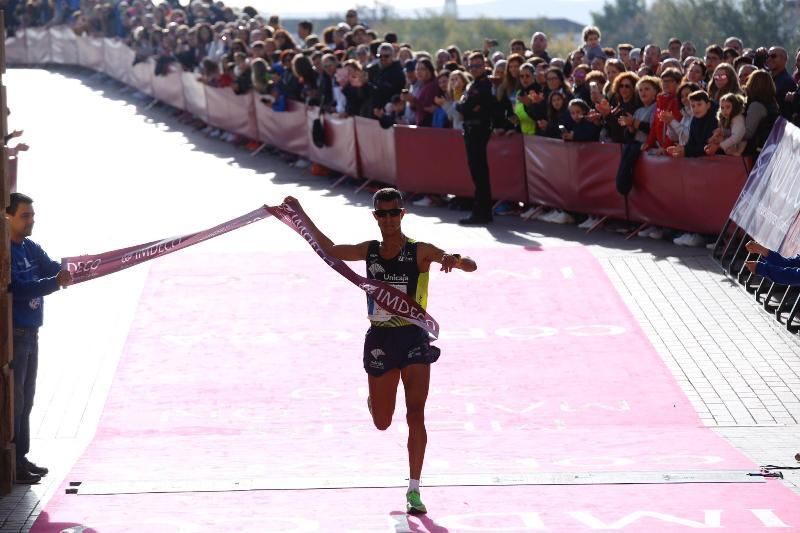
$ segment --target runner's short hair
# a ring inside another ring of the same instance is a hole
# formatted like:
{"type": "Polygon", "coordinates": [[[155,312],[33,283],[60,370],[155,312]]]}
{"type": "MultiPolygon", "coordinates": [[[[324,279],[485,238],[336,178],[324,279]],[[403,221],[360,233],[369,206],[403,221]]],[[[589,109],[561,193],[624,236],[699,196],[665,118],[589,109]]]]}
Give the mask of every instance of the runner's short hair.
{"type": "Polygon", "coordinates": [[[7,214],[13,216],[15,215],[20,204],[25,204],[29,205],[33,203],[33,199],[28,196],[18,192],[14,192],[9,195],[9,204],[5,210],[7,214]]]}
{"type": "Polygon", "coordinates": [[[374,193],[373,198],[373,208],[377,207],[377,203],[381,202],[385,202],[398,201],[398,207],[403,207],[403,199],[402,194],[399,190],[392,188],[383,188],[374,193]]]}

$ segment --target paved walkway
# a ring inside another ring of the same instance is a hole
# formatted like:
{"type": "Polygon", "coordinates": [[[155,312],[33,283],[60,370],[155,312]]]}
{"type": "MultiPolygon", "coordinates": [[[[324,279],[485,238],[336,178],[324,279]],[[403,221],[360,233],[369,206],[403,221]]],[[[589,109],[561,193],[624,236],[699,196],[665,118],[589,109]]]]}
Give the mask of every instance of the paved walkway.
{"type": "MultiPolygon", "coordinates": [[[[23,128],[32,151],[22,155],[20,189],[36,199],[38,225],[33,236],[55,257],[100,251],[206,227],[249,210],[260,203],[277,201],[287,194],[301,196],[310,207],[339,217],[348,233],[357,226],[369,195],[342,188],[329,191],[328,182],[294,169],[272,155],[251,158],[241,150],[207,138],[182,124],[164,108],[144,109],[145,103],[112,83],[81,71],[10,70],[6,78],[12,128],[23,128]]],[[[576,228],[504,218],[489,229],[463,229],[454,224],[459,214],[447,210],[419,208],[407,219],[409,227],[423,235],[435,232],[437,239],[454,247],[584,244],[598,257],[616,287],[704,421],[758,464],[795,465],[793,455],[800,450],[800,349],[797,338],[778,326],[746,293],[723,276],[704,249],[688,249],[646,239],[625,241],[617,234],[598,232],[588,235],[576,228]]],[[[0,500],[0,532],[26,531],[93,434],[149,267],[145,265],[50,297],[41,342],[42,360],[34,419],[33,459],[52,468],[46,484],[19,488],[0,500]]],[[[244,230],[202,245],[204,251],[252,251],[264,246],[244,230]]],[[[284,249],[300,249],[301,245],[286,231],[286,239],[269,245],[284,249]]],[[[784,482],[800,494],[800,476],[788,471],[784,482]]]]}

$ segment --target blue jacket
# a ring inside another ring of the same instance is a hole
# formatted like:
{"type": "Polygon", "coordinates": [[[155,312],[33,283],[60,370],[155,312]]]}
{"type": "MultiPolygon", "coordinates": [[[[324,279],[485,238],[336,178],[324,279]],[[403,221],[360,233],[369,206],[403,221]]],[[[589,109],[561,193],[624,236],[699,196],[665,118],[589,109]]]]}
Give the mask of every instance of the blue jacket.
{"type": "Polygon", "coordinates": [[[771,250],[768,255],[758,262],[756,272],[760,276],[765,277],[776,283],[784,285],[800,285],[800,255],[790,258],[786,258],[771,250]]]}
{"type": "Polygon", "coordinates": [[[52,260],[38,244],[26,238],[19,245],[11,241],[11,282],[8,289],[13,295],[12,314],[13,327],[40,327],[43,322],[43,297],[58,290],[59,286],[56,281],[56,276],[61,269],[60,263],[52,260]]]}

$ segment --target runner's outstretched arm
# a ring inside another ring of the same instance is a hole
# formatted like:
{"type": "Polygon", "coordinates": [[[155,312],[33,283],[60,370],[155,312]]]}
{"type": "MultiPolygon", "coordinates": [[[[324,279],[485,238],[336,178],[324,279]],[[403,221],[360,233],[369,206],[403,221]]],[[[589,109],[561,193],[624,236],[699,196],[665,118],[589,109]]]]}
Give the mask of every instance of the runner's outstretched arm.
{"type": "Polygon", "coordinates": [[[437,263],[441,264],[441,270],[445,272],[449,272],[456,268],[460,269],[466,272],[474,272],[477,268],[477,264],[471,257],[455,254],[447,253],[432,244],[419,242],[418,247],[418,258],[421,270],[425,271],[429,270],[431,263],[437,263]]]}
{"type": "MultiPolygon", "coordinates": [[[[309,215],[308,220],[309,225],[307,229],[309,230],[325,252],[326,253],[338,259],[345,261],[352,261],[365,260],[368,249],[369,243],[365,242],[358,244],[337,245],[316,226],[309,215]]],[[[287,196],[284,201],[287,205],[301,207],[299,201],[295,198],[291,196],[287,196]]]]}

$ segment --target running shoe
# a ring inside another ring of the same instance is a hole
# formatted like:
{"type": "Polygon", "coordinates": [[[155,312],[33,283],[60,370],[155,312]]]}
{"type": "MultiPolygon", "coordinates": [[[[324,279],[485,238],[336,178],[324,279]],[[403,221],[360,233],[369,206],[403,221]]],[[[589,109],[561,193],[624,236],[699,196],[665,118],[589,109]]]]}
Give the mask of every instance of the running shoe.
{"type": "Polygon", "coordinates": [[[408,492],[407,493],[407,513],[412,514],[426,514],[427,512],[426,506],[422,503],[419,491],[413,490],[408,492]]]}

